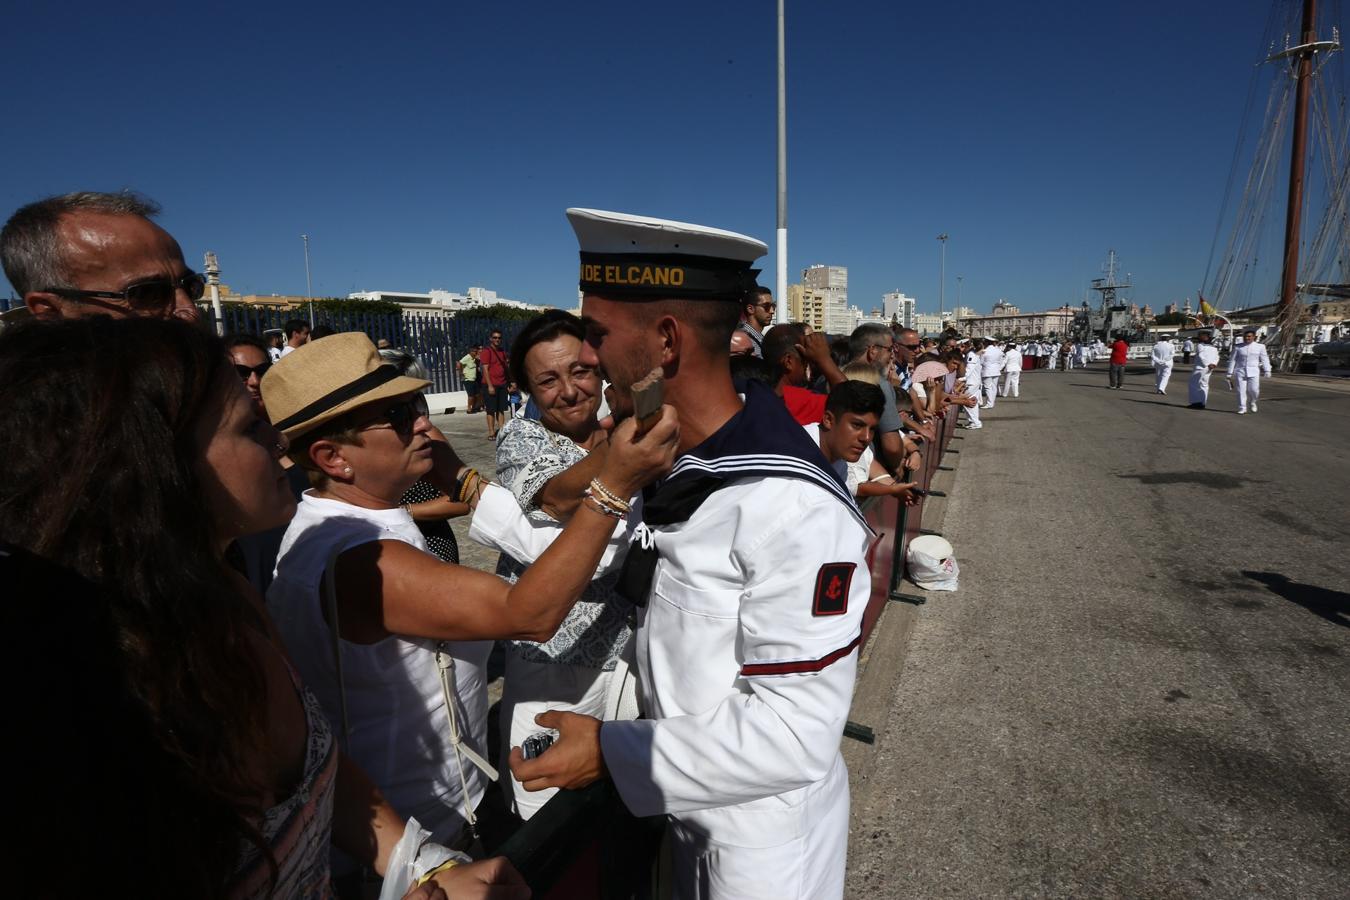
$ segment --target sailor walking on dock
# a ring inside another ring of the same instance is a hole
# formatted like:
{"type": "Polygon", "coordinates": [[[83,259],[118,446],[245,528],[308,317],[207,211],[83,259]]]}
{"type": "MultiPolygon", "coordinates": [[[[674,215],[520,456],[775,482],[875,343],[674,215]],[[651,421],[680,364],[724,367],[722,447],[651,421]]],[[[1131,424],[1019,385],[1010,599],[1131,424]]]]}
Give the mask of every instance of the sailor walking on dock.
{"type": "Polygon", "coordinates": [[[1172,372],[1175,353],[1174,344],[1165,336],[1160,336],[1152,350],[1151,359],[1156,375],[1155,388],[1158,394],[1165,395],[1172,372]]]}
{"type": "Polygon", "coordinates": [[[1238,414],[1243,415],[1248,411],[1257,412],[1261,376],[1269,377],[1272,373],[1272,369],[1266,346],[1256,340],[1256,330],[1248,328],[1243,334],[1243,343],[1233,350],[1227,368],[1227,376],[1230,381],[1234,381],[1238,397],[1238,414]]]}
{"type": "Polygon", "coordinates": [[[1189,382],[1189,407],[1196,409],[1204,409],[1207,403],[1209,388],[1209,381],[1212,371],[1217,367],[1219,360],[1218,349],[1212,346],[1212,333],[1206,329],[1197,335],[1195,349],[1195,366],[1189,382]]]}
{"type": "Polygon", "coordinates": [[[1010,342],[1006,345],[1005,359],[1003,367],[1004,379],[1001,396],[1017,398],[1020,396],[1020,375],[1023,367],[1022,354],[1015,344],[1010,342]]]}
{"type": "Polygon", "coordinates": [[[995,341],[988,340],[981,354],[981,370],[984,392],[985,408],[992,409],[995,405],[998,393],[999,381],[1003,370],[1005,359],[1003,351],[995,341]]]}

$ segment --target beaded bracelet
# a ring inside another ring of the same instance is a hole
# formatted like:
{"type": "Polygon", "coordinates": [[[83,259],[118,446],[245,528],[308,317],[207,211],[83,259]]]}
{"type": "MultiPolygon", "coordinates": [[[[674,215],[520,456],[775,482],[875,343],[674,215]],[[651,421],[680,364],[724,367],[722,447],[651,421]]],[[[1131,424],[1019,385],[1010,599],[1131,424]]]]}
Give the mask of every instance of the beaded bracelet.
{"type": "Polygon", "coordinates": [[[587,492],[605,501],[613,508],[621,510],[626,515],[631,507],[625,498],[620,497],[603,484],[598,478],[593,478],[587,492]]]}
{"type": "Polygon", "coordinates": [[[610,505],[607,501],[588,488],[585,492],[582,503],[589,502],[592,509],[608,517],[622,520],[627,514],[627,510],[610,505]]]}

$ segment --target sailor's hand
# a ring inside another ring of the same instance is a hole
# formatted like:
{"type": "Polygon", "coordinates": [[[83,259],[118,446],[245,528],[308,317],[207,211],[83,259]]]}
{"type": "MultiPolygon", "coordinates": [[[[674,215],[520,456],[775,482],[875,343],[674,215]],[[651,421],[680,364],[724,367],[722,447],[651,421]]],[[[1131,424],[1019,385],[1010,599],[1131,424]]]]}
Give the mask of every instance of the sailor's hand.
{"type": "Polygon", "coordinates": [[[535,759],[525,760],[520,747],[513,747],[510,752],[509,763],[512,773],[526,791],[537,791],[552,787],[578,789],[586,786],[606,775],[600,742],[601,720],[589,716],[556,710],[552,710],[536,715],[535,722],[542,728],[551,728],[559,731],[559,738],[546,750],[535,759]]]}

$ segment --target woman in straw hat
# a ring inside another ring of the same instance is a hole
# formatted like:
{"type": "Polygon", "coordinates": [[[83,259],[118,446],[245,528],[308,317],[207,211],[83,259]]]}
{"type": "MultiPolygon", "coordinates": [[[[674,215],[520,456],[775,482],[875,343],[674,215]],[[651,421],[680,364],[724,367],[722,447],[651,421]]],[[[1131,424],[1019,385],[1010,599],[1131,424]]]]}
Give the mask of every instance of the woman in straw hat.
{"type": "MultiPolygon", "coordinates": [[[[53,634],[28,634],[18,643],[42,648],[46,662],[99,680],[77,695],[42,694],[46,704],[65,715],[60,731],[20,724],[46,752],[23,767],[24,777],[42,789],[35,815],[99,835],[87,854],[51,851],[53,829],[27,829],[37,852],[23,855],[23,868],[46,880],[40,894],[64,894],[92,881],[126,885],[138,896],[243,897],[330,897],[329,839],[383,875],[405,824],[363,773],[336,749],[326,715],[293,670],[258,594],[224,562],[225,549],[235,538],[282,524],[296,506],[278,461],[286,444],[255,408],[218,338],[171,320],[91,318],[13,329],[0,336],[0,445],[0,538],[42,558],[38,579],[57,586],[71,626],[53,634]],[[83,709],[95,697],[107,706],[83,709]]],[[[490,881],[512,896],[527,896],[517,874],[501,859],[442,870],[409,897],[483,896],[490,881]]],[[[17,552],[2,552],[8,599],[43,597],[24,577],[11,577],[17,552]]],[[[427,844],[419,857],[422,870],[454,860],[449,851],[427,844]]],[[[25,667],[26,674],[41,679],[41,667],[25,667]]]]}
{"type": "Polygon", "coordinates": [[[293,658],[332,718],[346,734],[348,752],[367,770],[396,809],[426,825],[438,841],[469,847],[476,837],[477,807],[496,771],[487,761],[485,664],[492,639],[549,640],[588,584],[629,498],[672,465],[678,429],[672,409],[639,438],[633,421],[616,429],[606,460],[565,530],[513,586],[488,573],[442,562],[427,551],[424,539],[399,498],[421,477],[452,497],[474,502],[482,482],[444,442],[434,439],[420,392],[429,384],[382,365],[375,347],[362,335],[348,332],[299,349],[269,371],[261,388],[277,427],[290,440],[292,459],[308,470],[311,481],[284,539],[268,601],[293,658]]]}

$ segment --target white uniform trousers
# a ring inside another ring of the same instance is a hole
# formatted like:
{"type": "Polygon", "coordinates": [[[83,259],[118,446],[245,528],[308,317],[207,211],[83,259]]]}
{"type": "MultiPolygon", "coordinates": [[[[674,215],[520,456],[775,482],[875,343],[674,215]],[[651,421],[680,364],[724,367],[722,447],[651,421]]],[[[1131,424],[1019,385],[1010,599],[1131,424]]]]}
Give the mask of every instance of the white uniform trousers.
{"type": "Polygon", "coordinates": [[[969,426],[975,428],[982,427],[980,419],[980,399],[978,390],[972,391],[968,386],[966,396],[975,399],[976,403],[971,406],[963,406],[962,409],[967,417],[969,426]]]}
{"type": "Polygon", "coordinates": [[[534,722],[535,715],[551,710],[575,712],[604,720],[635,719],[638,714],[635,674],[630,668],[633,651],[631,640],[613,670],[608,671],[575,665],[544,663],[525,658],[513,644],[506,645],[505,675],[500,714],[502,723],[510,723],[504,733],[500,753],[500,771],[505,774],[500,780],[507,806],[525,820],[530,819],[558,790],[553,788],[532,792],[525,791],[520,782],[509,776],[508,756],[511,746],[521,746],[524,739],[545,729],[534,722]]]}
{"type": "Polygon", "coordinates": [[[1260,377],[1256,375],[1249,375],[1239,370],[1233,377],[1238,399],[1238,408],[1240,412],[1245,412],[1250,408],[1255,410],[1259,396],[1260,377]]]}
{"type": "Polygon", "coordinates": [[[1067,354],[1064,356],[1065,364],[1065,371],[1072,371],[1075,367],[1075,359],[1073,354],[1067,354]]]}
{"type": "Polygon", "coordinates": [[[994,407],[998,392],[998,385],[999,377],[997,375],[983,377],[982,381],[985,406],[990,409],[994,407]]]}
{"type": "Polygon", "coordinates": [[[1211,371],[1206,367],[1199,367],[1194,370],[1189,383],[1189,403],[1194,404],[1207,404],[1211,371]]]}
{"type": "Polygon", "coordinates": [[[1172,365],[1168,364],[1154,363],[1155,372],[1156,378],[1155,383],[1157,392],[1165,393],[1172,373],[1172,365]]]}
{"type": "Polygon", "coordinates": [[[811,824],[804,833],[778,846],[749,848],[724,844],[681,824],[678,816],[671,816],[673,900],[836,900],[843,897],[849,825],[850,800],[846,769],[840,756],[825,781],[817,784],[805,803],[816,808],[805,819],[811,824]]]}
{"type": "Polygon", "coordinates": [[[1049,363],[1048,368],[1051,370],[1055,370],[1058,368],[1060,355],[1058,353],[1054,353],[1049,358],[1049,363]]]}
{"type": "Polygon", "coordinates": [[[1019,397],[1020,383],[1020,371],[1010,371],[1005,373],[1005,378],[1002,391],[1002,396],[1006,397],[1011,396],[1015,398],[1019,397]]]}

